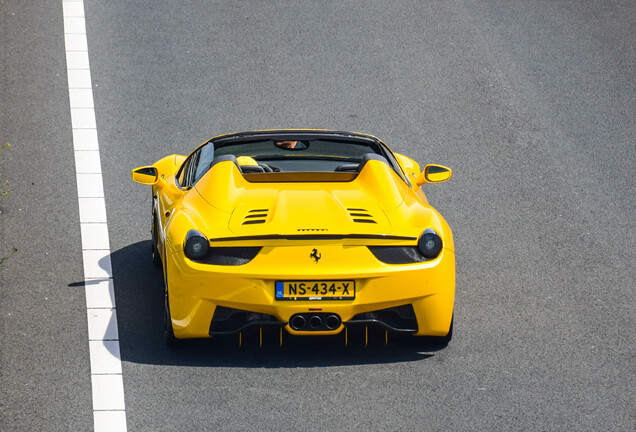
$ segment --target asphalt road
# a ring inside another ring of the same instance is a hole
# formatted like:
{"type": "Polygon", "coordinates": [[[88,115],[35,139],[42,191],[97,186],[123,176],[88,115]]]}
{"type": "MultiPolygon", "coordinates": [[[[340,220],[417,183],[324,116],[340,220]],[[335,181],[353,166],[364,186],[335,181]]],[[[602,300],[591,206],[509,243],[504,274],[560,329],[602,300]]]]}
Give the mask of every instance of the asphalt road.
{"type": "MultiPolygon", "coordinates": [[[[129,431],[242,430],[621,430],[636,430],[635,296],[636,276],[636,144],[636,4],[632,1],[304,1],[86,1],[86,23],[112,254],[128,425],[129,431]],[[235,348],[203,340],[173,352],[162,345],[162,280],[149,261],[149,190],[130,181],[130,170],[172,153],[186,153],[209,137],[224,132],[279,127],[315,127],[369,132],[382,138],[396,151],[454,168],[451,182],[426,187],[427,196],[453,227],[457,257],[457,290],[454,339],[445,350],[423,352],[406,345],[367,349],[304,343],[279,349],[235,348]]],[[[12,143],[0,153],[0,182],[8,181],[9,195],[0,197],[0,257],[14,252],[0,267],[0,431],[91,430],[93,421],[83,274],[64,47],[61,1],[0,0],[0,144],[12,143]]]]}

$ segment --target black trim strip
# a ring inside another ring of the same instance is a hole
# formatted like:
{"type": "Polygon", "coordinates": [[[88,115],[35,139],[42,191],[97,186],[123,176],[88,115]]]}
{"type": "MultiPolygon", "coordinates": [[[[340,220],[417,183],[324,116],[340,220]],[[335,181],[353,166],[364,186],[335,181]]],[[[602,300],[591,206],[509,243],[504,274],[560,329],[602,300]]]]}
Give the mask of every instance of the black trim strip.
{"type": "Polygon", "coordinates": [[[245,219],[252,218],[265,218],[267,217],[267,213],[262,213],[260,214],[253,214],[247,215],[246,214],[245,219]]]}
{"type": "Polygon", "coordinates": [[[254,210],[249,210],[248,213],[261,212],[266,212],[269,210],[267,209],[252,209],[254,210]]]}
{"type": "Polygon", "coordinates": [[[350,216],[365,217],[373,217],[369,214],[365,213],[350,213],[350,216]]]}
{"type": "Polygon", "coordinates": [[[282,183],[286,182],[301,183],[342,182],[349,182],[354,180],[358,173],[346,172],[305,172],[299,171],[297,172],[280,172],[248,173],[242,173],[245,180],[251,183],[282,183]]]}
{"type": "Polygon", "coordinates": [[[260,224],[266,223],[264,219],[256,219],[254,220],[247,220],[242,223],[242,225],[260,224]]]}
{"type": "Polygon", "coordinates": [[[417,240],[417,237],[391,235],[355,234],[292,234],[288,235],[280,234],[272,234],[270,235],[240,236],[235,237],[215,238],[209,238],[210,242],[240,241],[251,240],[334,240],[353,239],[376,240],[388,240],[409,241],[413,241],[417,240]]]}

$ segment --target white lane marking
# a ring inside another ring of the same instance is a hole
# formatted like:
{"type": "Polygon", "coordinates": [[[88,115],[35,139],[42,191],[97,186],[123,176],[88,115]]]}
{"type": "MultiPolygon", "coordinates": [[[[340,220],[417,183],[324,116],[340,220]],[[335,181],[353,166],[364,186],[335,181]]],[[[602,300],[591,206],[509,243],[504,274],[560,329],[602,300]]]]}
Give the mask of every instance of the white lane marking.
{"type": "Polygon", "coordinates": [[[64,22],[65,34],[85,34],[85,21],[84,17],[64,17],[64,22]]]}
{"type": "Polygon", "coordinates": [[[107,309],[114,309],[115,307],[114,289],[112,280],[108,279],[103,280],[94,279],[86,281],[86,306],[88,310],[93,309],[98,309],[102,308],[107,309]]]}
{"type": "Polygon", "coordinates": [[[73,128],[82,129],[96,129],[96,124],[94,110],[93,108],[71,108],[71,117],[73,128]]]}
{"type": "Polygon", "coordinates": [[[80,223],[87,223],[96,222],[107,223],[106,216],[105,203],[104,198],[78,198],[79,203],[80,223]]]}
{"type": "Polygon", "coordinates": [[[95,411],[94,415],[95,419],[95,432],[100,432],[123,431],[127,430],[126,426],[126,422],[125,411],[95,411]]]}
{"type": "Polygon", "coordinates": [[[123,385],[122,374],[92,374],[93,403],[95,411],[124,410],[125,406],[124,401],[123,385]]]}
{"type": "Polygon", "coordinates": [[[101,173],[101,168],[100,155],[98,150],[83,150],[79,151],[75,151],[75,155],[76,171],[79,174],[88,174],[101,173]]]}
{"type": "Polygon", "coordinates": [[[96,341],[102,341],[109,340],[113,341],[118,340],[118,330],[116,324],[116,313],[115,309],[99,309],[89,309],[87,315],[89,326],[88,333],[89,331],[89,340],[96,341]]]}
{"type": "Polygon", "coordinates": [[[85,224],[80,224],[82,244],[84,250],[109,250],[110,248],[109,243],[108,228],[106,223],[87,223],[85,224]]]}
{"type": "Polygon", "coordinates": [[[124,396],[123,378],[115,304],[107,221],[93,98],[89,61],[83,0],[62,0],[63,9],[65,44],[71,120],[72,124],[74,155],[76,170],[87,314],[93,408],[93,423],[95,431],[127,432],[124,396]]]}
{"type": "MultiPolygon", "coordinates": [[[[79,88],[77,89],[86,88],[91,89],[92,85],[90,71],[88,70],[68,70],[67,77],[68,75],[68,81],[74,83],[74,88],[79,88]]],[[[68,45],[67,46],[67,50],[69,50],[68,45]]]]}
{"type": "MultiPolygon", "coordinates": [[[[78,151],[81,150],[98,150],[98,145],[97,134],[96,129],[73,129],[73,138],[74,150],[78,151]]],[[[90,71],[80,71],[83,72],[88,72],[88,79],[90,83],[90,71]]],[[[71,82],[71,78],[69,76],[69,82],[71,82]]]]}
{"type": "Polygon", "coordinates": [[[119,347],[118,341],[89,341],[90,352],[92,372],[95,374],[121,374],[122,372],[119,347]]]}
{"type": "Polygon", "coordinates": [[[79,198],[103,198],[104,196],[102,180],[101,174],[89,173],[85,174],[76,174],[77,181],[78,195],[79,198]]]}
{"type": "Polygon", "coordinates": [[[63,3],[63,7],[64,17],[84,17],[84,9],[82,1],[71,1],[65,0],[63,3]]]}
{"type": "Polygon", "coordinates": [[[70,103],[71,108],[94,108],[93,99],[92,89],[80,88],[82,89],[69,89],[70,103]]]}
{"type": "Polygon", "coordinates": [[[87,43],[86,38],[81,34],[67,34],[65,37],[65,45],[67,51],[87,51],[87,43]]]}
{"type": "Polygon", "coordinates": [[[66,50],[67,65],[67,69],[84,70],[89,70],[88,51],[70,51],[66,50]]]}

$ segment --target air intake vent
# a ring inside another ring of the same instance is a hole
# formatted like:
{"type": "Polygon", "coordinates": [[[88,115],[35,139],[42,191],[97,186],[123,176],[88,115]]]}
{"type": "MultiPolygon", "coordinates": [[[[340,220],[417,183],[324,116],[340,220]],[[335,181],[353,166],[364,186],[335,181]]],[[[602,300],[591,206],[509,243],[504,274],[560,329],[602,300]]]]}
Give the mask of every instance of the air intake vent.
{"type": "Polygon", "coordinates": [[[268,215],[268,209],[255,209],[249,211],[241,225],[245,225],[260,224],[265,223],[268,215]]]}
{"type": "Polygon", "coordinates": [[[369,223],[373,224],[377,223],[373,218],[371,214],[370,215],[366,209],[354,208],[348,208],[347,210],[350,216],[354,222],[359,223],[369,223]]]}

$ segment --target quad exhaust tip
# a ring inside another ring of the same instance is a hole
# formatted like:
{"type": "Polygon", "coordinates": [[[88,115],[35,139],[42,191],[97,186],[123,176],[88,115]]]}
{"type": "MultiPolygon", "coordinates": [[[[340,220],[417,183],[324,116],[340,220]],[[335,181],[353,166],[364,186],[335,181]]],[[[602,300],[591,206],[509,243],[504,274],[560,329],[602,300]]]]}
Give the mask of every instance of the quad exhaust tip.
{"type": "Polygon", "coordinates": [[[341,318],[337,315],[333,314],[331,315],[330,315],[326,318],[325,323],[326,327],[330,330],[334,330],[340,327],[341,323],[341,318]]]}
{"type": "Polygon", "coordinates": [[[338,329],[341,324],[341,319],[337,314],[329,313],[300,313],[292,316],[289,322],[290,327],[294,330],[299,331],[330,331],[338,329]]]}
{"type": "Polygon", "coordinates": [[[302,315],[298,314],[299,315],[295,315],[290,321],[290,324],[291,328],[295,330],[299,330],[305,327],[306,321],[306,320],[302,315]]]}
{"type": "Polygon", "coordinates": [[[311,316],[311,317],[309,321],[310,323],[310,327],[313,329],[319,329],[322,325],[322,318],[316,315],[311,316]]]}

